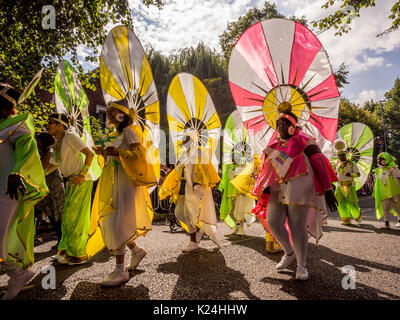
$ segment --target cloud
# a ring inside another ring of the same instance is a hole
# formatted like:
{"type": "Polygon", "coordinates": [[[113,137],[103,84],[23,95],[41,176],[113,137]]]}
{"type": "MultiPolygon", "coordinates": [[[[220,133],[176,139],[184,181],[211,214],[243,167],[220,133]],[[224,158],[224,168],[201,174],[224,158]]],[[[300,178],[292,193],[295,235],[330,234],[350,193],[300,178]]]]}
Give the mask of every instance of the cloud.
{"type": "Polygon", "coordinates": [[[240,16],[246,13],[254,4],[259,5],[264,1],[239,0],[231,1],[210,0],[206,1],[186,0],[167,0],[162,10],[159,10],[152,5],[149,9],[143,5],[140,0],[129,0],[130,8],[135,17],[135,32],[141,41],[143,45],[149,44],[155,49],[166,55],[185,47],[196,46],[199,42],[203,42],[208,46],[220,52],[219,41],[219,36],[226,28],[228,22],[235,21],[240,16]]]}
{"type": "Polygon", "coordinates": [[[385,91],[386,90],[364,90],[360,92],[356,97],[352,96],[354,102],[359,104],[362,105],[366,102],[372,100],[376,101],[379,100],[383,99],[383,98],[385,91]]]}
{"type": "MultiPolygon", "coordinates": [[[[383,64],[383,58],[375,56],[400,48],[400,30],[384,36],[375,37],[389,27],[391,22],[388,19],[393,2],[389,1],[379,1],[375,7],[362,9],[360,13],[360,17],[353,20],[351,24],[352,30],[348,33],[341,36],[334,36],[335,29],[329,30],[318,35],[319,38],[329,55],[332,64],[336,68],[344,61],[349,68],[350,73],[355,74],[383,64]]],[[[305,15],[309,21],[318,20],[324,17],[334,10],[334,7],[329,10],[321,9],[321,5],[327,0],[307,0],[296,6],[297,1],[291,0],[285,0],[289,2],[289,7],[296,8],[293,15],[300,16],[305,15]]]]}

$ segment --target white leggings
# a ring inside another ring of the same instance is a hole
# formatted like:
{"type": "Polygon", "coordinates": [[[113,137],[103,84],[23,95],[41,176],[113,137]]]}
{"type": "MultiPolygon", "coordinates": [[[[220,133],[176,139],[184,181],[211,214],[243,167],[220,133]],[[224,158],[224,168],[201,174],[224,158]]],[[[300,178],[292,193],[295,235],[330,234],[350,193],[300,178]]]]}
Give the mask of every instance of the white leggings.
{"type": "Polygon", "coordinates": [[[11,200],[8,194],[0,195],[0,212],[1,210],[0,217],[0,257],[6,262],[8,257],[7,242],[7,237],[9,229],[11,223],[19,203],[17,200],[11,200]]]}
{"type": "Polygon", "coordinates": [[[296,256],[298,266],[306,266],[306,262],[308,241],[308,234],[306,226],[307,222],[307,216],[308,208],[300,206],[290,206],[279,203],[278,198],[279,193],[273,192],[270,196],[267,211],[267,222],[274,236],[282,246],[286,254],[290,254],[294,249],[296,256]],[[285,227],[286,218],[287,217],[294,248],[293,249],[290,242],[289,235],[285,227]]]}

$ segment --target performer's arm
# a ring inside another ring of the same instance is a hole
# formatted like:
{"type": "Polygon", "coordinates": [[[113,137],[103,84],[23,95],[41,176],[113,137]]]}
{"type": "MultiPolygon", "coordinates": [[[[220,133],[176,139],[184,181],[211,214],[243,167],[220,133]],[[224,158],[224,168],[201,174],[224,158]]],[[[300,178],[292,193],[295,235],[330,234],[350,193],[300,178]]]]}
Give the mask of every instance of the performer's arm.
{"type": "Polygon", "coordinates": [[[91,164],[94,157],[94,153],[88,147],[83,148],[80,152],[86,156],[84,165],[78,176],[73,179],[73,183],[75,184],[79,184],[83,182],[87,173],[89,169],[91,164]]]}
{"type": "Polygon", "coordinates": [[[392,167],[392,173],[395,178],[399,179],[400,177],[400,171],[398,167],[392,167]]]}
{"type": "Polygon", "coordinates": [[[46,175],[53,172],[58,166],[52,163],[53,152],[51,151],[47,151],[41,158],[42,165],[46,175]]]}
{"type": "Polygon", "coordinates": [[[332,182],[338,181],[336,174],[328,160],[322,153],[320,149],[315,143],[306,147],[305,152],[309,159],[313,170],[315,175],[317,179],[322,192],[324,191],[325,199],[329,207],[332,211],[336,211],[337,207],[337,201],[334,195],[333,191],[332,182]]]}

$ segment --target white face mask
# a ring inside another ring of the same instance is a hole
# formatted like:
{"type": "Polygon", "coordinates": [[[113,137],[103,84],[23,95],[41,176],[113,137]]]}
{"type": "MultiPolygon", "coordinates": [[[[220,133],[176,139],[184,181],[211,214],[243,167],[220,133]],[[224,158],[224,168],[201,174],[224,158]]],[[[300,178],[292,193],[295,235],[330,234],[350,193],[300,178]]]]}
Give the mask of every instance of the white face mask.
{"type": "Polygon", "coordinates": [[[380,160],[382,161],[378,161],[378,165],[381,167],[385,167],[386,165],[386,160],[380,160]]]}
{"type": "Polygon", "coordinates": [[[116,115],[115,118],[117,121],[121,123],[122,121],[123,123],[124,118],[124,114],[120,113],[116,115]]]}

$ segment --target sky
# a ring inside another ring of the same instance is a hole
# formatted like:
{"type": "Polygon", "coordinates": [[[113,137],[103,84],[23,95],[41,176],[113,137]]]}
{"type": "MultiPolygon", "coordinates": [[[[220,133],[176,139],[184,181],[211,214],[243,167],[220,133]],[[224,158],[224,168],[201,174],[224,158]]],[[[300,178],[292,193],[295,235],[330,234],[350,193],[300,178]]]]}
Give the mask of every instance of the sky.
{"type": "MultiPolygon", "coordinates": [[[[361,105],[371,99],[376,101],[384,98],[384,93],[391,89],[396,78],[400,76],[400,30],[380,37],[375,37],[390,25],[389,16],[394,0],[382,0],[377,2],[376,7],[362,9],[360,17],[352,20],[352,29],[349,33],[339,37],[334,35],[334,30],[329,30],[317,35],[319,39],[327,52],[334,70],[338,69],[341,63],[345,63],[349,72],[348,77],[349,84],[345,86],[342,92],[342,96],[361,105]]],[[[142,4],[142,0],[130,0],[130,8],[134,17],[134,24],[135,32],[143,46],[150,45],[156,50],[166,55],[178,51],[182,48],[195,46],[202,41],[207,46],[221,53],[218,36],[224,32],[228,23],[235,21],[253,7],[263,8],[264,0],[164,0],[165,6],[160,10],[154,6],[148,8],[142,4]]],[[[306,17],[309,22],[319,19],[327,15],[330,11],[320,8],[327,0],[275,0],[278,11],[287,16],[306,17]]],[[[82,57],[91,52],[84,48],[79,48],[82,57]]],[[[89,69],[94,69],[95,65],[85,65],[89,69]]],[[[110,30],[114,26],[109,24],[106,29],[110,30]]]]}

